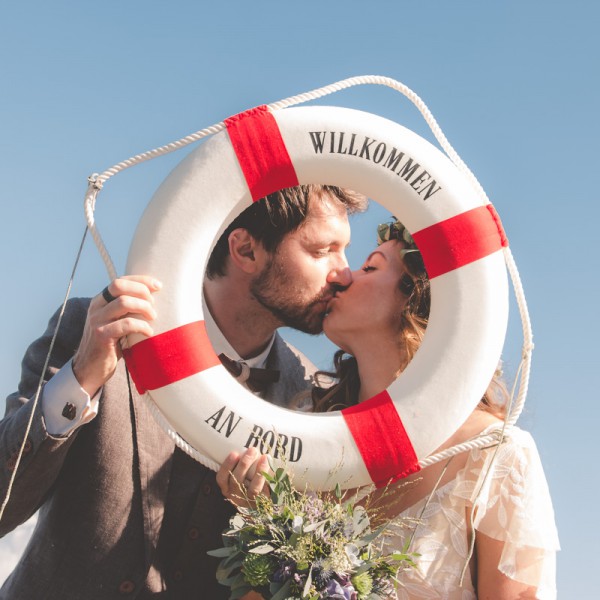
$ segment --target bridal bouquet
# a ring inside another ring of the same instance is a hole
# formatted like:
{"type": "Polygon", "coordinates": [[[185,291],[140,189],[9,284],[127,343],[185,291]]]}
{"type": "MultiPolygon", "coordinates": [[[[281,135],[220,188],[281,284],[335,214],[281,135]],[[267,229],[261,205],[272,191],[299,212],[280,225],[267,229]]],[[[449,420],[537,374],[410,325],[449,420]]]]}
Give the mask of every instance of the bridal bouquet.
{"type": "Polygon", "coordinates": [[[231,588],[230,600],[239,598],[254,589],[267,600],[384,600],[395,596],[395,581],[397,570],[414,566],[412,556],[406,550],[384,554],[382,550],[384,534],[397,522],[391,520],[376,528],[371,527],[370,511],[356,503],[356,495],[345,500],[338,486],[334,494],[325,495],[294,489],[286,471],[280,467],[273,476],[265,474],[270,488],[270,496],[259,495],[251,508],[239,508],[223,535],[225,546],[208,554],[222,558],[217,573],[218,582],[231,588]]]}

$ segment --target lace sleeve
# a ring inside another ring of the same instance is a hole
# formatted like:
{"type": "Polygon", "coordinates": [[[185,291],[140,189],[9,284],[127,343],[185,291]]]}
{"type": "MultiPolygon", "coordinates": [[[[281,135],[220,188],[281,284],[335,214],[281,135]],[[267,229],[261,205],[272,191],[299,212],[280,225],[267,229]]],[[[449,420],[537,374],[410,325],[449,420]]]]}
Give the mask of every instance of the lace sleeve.
{"type": "Polygon", "coordinates": [[[513,427],[508,436],[508,440],[498,448],[495,458],[495,448],[474,451],[471,456],[472,462],[468,467],[471,476],[477,479],[468,501],[476,503],[475,529],[494,539],[505,542],[498,570],[513,580],[536,587],[538,591],[537,597],[543,599],[556,597],[556,551],[560,548],[549,490],[535,442],[529,433],[513,427]]]}

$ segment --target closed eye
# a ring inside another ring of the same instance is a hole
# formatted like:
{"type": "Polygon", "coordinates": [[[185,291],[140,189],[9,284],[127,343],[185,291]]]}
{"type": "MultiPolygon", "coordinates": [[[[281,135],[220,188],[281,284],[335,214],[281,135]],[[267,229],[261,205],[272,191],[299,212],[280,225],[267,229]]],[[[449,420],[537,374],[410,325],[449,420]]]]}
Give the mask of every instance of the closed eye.
{"type": "Polygon", "coordinates": [[[362,269],[364,272],[368,272],[375,271],[376,269],[376,267],[370,265],[366,265],[362,267],[362,269]]]}

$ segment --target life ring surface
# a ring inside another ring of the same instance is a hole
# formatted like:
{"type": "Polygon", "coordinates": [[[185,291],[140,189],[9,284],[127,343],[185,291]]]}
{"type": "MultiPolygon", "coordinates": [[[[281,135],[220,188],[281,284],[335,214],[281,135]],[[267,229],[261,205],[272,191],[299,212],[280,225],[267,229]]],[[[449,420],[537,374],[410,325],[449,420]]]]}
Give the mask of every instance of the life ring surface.
{"type": "Polygon", "coordinates": [[[503,347],[508,315],[508,286],[503,251],[507,243],[493,206],[484,203],[472,184],[442,152],[410,130],[376,115],[338,107],[301,107],[272,111],[260,106],[226,121],[227,131],[220,132],[187,156],[160,186],[142,217],[130,250],[126,272],[152,274],[164,282],[163,293],[157,295],[153,338],[130,337],[126,360],[139,391],[147,391],[174,430],[190,445],[219,464],[231,450],[255,445],[277,457],[283,453],[298,485],[308,484],[314,489],[348,488],[372,483],[380,485],[418,470],[418,463],[454,433],[477,405],[494,373],[503,347]],[[211,248],[231,220],[254,201],[268,193],[297,184],[329,184],[356,190],[383,205],[403,222],[420,248],[431,282],[431,312],[424,342],[400,378],[381,394],[346,411],[316,415],[276,407],[254,396],[233,379],[218,360],[205,333],[201,283],[211,248]]]}

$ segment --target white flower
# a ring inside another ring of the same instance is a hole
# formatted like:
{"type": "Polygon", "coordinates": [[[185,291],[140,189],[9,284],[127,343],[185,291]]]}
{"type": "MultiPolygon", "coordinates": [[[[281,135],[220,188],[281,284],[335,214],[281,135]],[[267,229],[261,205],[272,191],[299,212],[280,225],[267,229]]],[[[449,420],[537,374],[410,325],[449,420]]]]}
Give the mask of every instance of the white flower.
{"type": "Polygon", "coordinates": [[[292,530],[296,533],[302,533],[302,529],[304,520],[302,516],[295,516],[292,522],[292,530]]]}
{"type": "Polygon", "coordinates": [[[361,566],[362,562],[359,557],[359,549],[357,545],[352,543],[345,544],[345,552],[350,562],[354,566],[361,566]]]}

